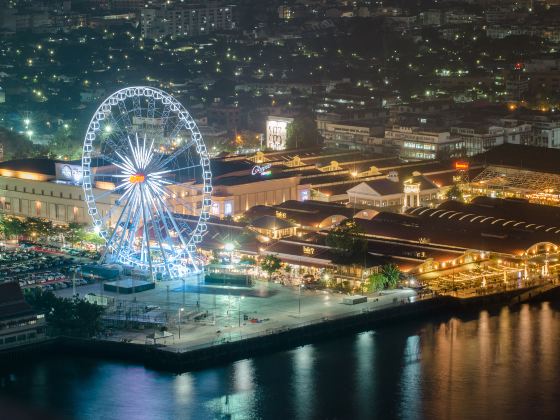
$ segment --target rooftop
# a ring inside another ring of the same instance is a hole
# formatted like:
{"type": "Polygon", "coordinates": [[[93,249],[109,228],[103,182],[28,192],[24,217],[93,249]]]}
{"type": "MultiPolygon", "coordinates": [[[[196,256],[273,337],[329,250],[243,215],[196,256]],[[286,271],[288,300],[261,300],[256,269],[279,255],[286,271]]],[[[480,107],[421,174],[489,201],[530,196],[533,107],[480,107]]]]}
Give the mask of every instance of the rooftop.
{"type": "Polygon", "coordinates": [[[508,144],[504,144],[491,149],[484,153],[473,157],[474,161],[481,163],[487,166],[492,165],[527,170],[544,173],[560,174],[560,167],[558,163],[560,160],[560,149],[546,148],[531,146],[508,144]]]}
{"type": "Polygon", "coordinates": [[[0,319],[7,319],[27,315],[33,313],[31,306],[24,300],[24,296],[18,283],[7,282],[9,283],[0,284],[0,319]]]}

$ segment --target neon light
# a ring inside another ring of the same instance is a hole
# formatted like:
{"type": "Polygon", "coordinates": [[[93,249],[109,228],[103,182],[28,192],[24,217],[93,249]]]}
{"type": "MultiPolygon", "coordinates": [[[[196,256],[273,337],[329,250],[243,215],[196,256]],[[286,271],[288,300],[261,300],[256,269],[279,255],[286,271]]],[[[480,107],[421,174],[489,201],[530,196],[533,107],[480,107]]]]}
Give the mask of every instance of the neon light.
{"type": "Polygon", "coordinates": [[[129,182],[133,184],[139,183],[143,183],[145,180],[145,175],[143,174],[134,174],[129,177],[129,182]]]}
{"type": "Polygon", "coordinates": [[[462,162],[458,161],[460,162],[455,162],[455,169],[458,170],[468,170],[469,168],[469,163],[467,162],[462,162]]]}
{"type": "Polygon", "coordinates": [[[270,175],[271,173],[270,169],[272,165],[270,164],[265,164],[263,165],[257,165],[253,167],[251,171],[251,175],[255,175],[260,174],[261,176],[270,175]]]}

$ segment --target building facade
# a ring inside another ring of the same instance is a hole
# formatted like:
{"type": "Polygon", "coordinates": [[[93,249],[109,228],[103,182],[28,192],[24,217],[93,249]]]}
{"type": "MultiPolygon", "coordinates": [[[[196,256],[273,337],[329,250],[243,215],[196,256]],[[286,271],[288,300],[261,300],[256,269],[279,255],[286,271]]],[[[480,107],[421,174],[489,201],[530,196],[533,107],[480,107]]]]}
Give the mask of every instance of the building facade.
{"type": "Polygon", "coordinates": [[[233,29],[235,25],[233,18],[233,6],[211,1],[198,4],[181,4],[169,6],[164,6],[152,7],[141,9],[141,17],[140,15],[142,37],[149,39],[157,39],[169,36],[194,36],[208,34],[216,31],[233,29]]]}

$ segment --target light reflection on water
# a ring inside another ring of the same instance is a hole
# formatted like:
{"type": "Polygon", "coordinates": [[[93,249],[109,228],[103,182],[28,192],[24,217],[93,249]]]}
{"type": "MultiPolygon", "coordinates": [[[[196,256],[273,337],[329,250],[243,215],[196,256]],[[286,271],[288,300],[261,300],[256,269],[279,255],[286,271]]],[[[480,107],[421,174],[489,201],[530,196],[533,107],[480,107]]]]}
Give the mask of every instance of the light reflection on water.
{"type": "Polygon", "coordinates": [[[147,370],[140,366],[78,358],[72,360],[52,359],[0,374],[0,407],[12,407],[24,414],[34,410],[72,419],[196,419],[219,418],[248,419],[270,418],[295,419],[338,418],[342,419],[401,418],[405,419],[558,418],[557,409],[560,405],[560,306],[553,302],[532,306],[524,305],[517,309],[504,308],[491,312],[483,311],[459,318],[435,318],[429,321],[403,323],[363,333],[336,338],[291,350],[239,361],[225,366],[177,375],[147,370]]]}

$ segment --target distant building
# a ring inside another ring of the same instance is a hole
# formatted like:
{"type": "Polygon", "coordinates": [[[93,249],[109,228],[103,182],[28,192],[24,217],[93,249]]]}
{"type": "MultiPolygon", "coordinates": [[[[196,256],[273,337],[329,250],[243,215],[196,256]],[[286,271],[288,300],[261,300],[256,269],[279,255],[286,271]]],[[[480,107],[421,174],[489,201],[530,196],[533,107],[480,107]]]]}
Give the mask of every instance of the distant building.
{"type": "Polygon", "coordinates": [[[508,143],[513,144],[530,144],[532,136],[531,124],[517,124],[514,120],[509,124],[494,125],[482,124],[461,124],[451,128],[451,133],[461,139],[463,143],[466,156],[472,156],[486,151],[493,147],[508,143]]]}
{"type": "Polygon", "coordinates": [[[320,133],[324,139],[325,146],[339,149],[358,150],[367,150],[372,148],[373,143],[371,139],[372,136],[382,136],[384,131],[384,127],[382,123],[374,120],[362,120],[360,121],[350,121],[328,122],[326,123],[320,133]]]}
{"type": "Polygon", "coordinates": [[[178,4],[167,6],[150,7],[141,9],[141,17],[140,15],[142,37],[149,39],[157,39],[169,36],[194,36],[208,34],[216,31],[233,29],[235,25],[233,18],[233,6],[211,1],[198,4],[178,4]]]}
{"type": "Polygon", "coordinates": [[[429,179],[421,175],[417,175],[402,181],[397,177],[386,177],[363,182],[351,188],[347,191],[349,203],[358,207],[372,208],[370,207],[383,208],[391,207],[395,209],[405,208],[417,206],[428,205],[437,199],[440,188],[429,179]]]}
{"type": "Polygon", "coordinates": [[[448,130],[423,127],[408,127],[395,126],[385,130],[385,142],[396,147],[400,152],[400,157],[409,160],[426,160],[440,158],[450,158],[459,157],[464,154],[464,143],[460,137],[451,134],[448,130]]]}
{"type": "Polygon", "coordinates": [[[274,150],[283,150],[287,148],[287,126],[293,122],[293,118],[285,117],[269,116],[267,120],[266,127],[266,144],[267,148],[274,150]]]}
{"type": "Polygon", "coordinates": [[[0,285],[0,350],[8,349],[33,343],[44,339],[46,332],[46,325],[44,315],[35,313],[27,302],[25,302],[20,286],[16,283],[4,283],[0,285]]]}

